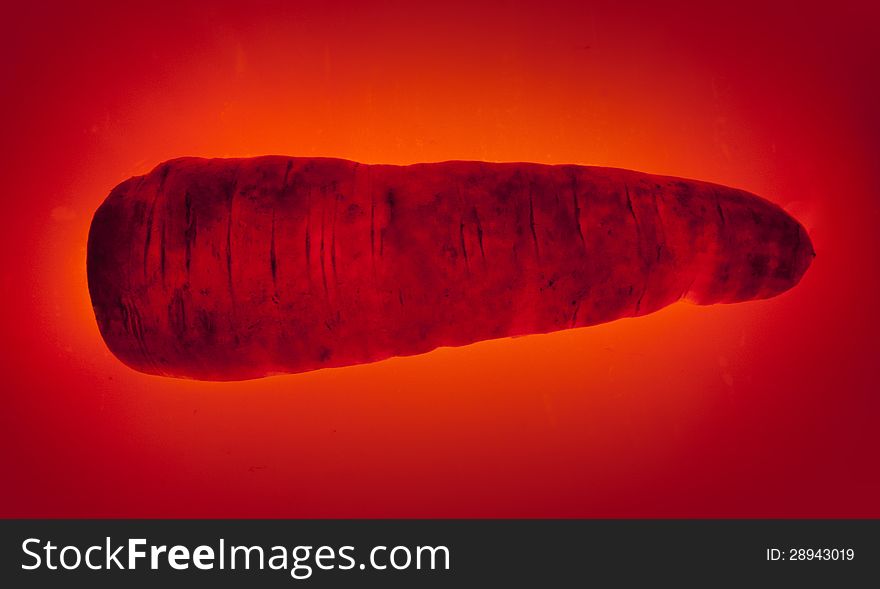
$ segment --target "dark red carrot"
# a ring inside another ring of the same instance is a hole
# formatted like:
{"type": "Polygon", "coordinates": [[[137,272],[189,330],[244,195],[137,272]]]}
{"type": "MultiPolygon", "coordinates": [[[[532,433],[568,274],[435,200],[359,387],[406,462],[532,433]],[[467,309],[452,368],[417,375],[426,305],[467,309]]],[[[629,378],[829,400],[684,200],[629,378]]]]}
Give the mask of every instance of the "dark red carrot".
{"type": "Polygon", "coordinates": [[[805,229],[778,206],[746,192],[707,183],[606,168],[518,163],[450,162],[404,166],[368,165],[337,159],[268,156],[248,159],[175,159],[116,187],[97,211],[90,229],[87,266],[90,292],[100,331],[112,352],[128,365],[146,373],[211,380],[236,380],[369,362],[494,338],[556,331],[650,313],[683,298],[703,305],[771,297],[796,285],[815,255],[805,229]]]}

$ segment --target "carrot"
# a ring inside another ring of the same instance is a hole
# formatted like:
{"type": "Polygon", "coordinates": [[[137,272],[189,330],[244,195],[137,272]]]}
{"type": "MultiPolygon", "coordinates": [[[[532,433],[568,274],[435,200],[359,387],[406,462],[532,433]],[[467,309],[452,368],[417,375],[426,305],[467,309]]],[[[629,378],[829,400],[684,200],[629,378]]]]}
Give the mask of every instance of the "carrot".
{"type": "Polygon", "coordinates": [[[796,285],[816,254],[803,227],[776,205],[749,193],[708,183],[607,168],[519,163],[446,162],[405,166],[367,165],[336,159],[268,156],[248,159],[174,159],[117,186],[96,212],[89,233],[87,269],[90,293],[100,331],[110,350],[131,368],[153,374],[211,380],[236,380],[363,363],[496,338],[576,328],[649,313],[684,298],[699,304],[726,303],[774,296],[796,285]]]}

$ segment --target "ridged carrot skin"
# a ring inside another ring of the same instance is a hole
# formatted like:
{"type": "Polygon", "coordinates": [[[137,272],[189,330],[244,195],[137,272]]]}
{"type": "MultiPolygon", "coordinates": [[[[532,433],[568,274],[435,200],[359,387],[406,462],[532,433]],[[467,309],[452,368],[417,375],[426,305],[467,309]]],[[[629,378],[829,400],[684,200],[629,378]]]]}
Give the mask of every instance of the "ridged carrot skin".
{"type": "Polygon", "coordinates": [[[684,298],[699,304],[725,303],[772,297],[796,285],[816,254],[803,227],[778,206],[747,192],[708,183],[610,168],[522,163],[445,162],[404,166],[369,165],[338,159],[267,156],[244,159],[177,158],[116,186],[97,211],[90,228],[87,265],[89,288],[100,332],[113,354],[134,369],[151,374],[210,380],[236,380],[364,363],[495,338],[551,332],[647,314],[684,298]]]}

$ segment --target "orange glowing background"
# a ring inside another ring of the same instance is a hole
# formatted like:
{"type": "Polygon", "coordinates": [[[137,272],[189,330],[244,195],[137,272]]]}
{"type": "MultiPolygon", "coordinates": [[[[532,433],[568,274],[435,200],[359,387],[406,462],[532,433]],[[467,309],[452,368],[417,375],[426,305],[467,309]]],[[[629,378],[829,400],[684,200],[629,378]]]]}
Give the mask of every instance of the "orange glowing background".
{"type": "Polygon", "coordinates": [[[0,26],[3,208],[0,255],[3,301],[0,516],[337,517],[880,516],[880,395],[878,391],[878,254],[880,250],[880,87],[875,64],[880,51],[880,14],[875,3],[633,2],[251,2],[85,3],[9,3],[0,26]],[[85,244],[92,213],[114,185],[174,156],[337,156],[369,163],[405,163],[460,159],[596,164],[708,180],[753,191],[782,205],[806,225],[819,255],[799,286],[775,299],[727,306],[675,305],[651,316],[549,335],[494,341],[368,365],[239,383],[204,383],[151,377],[131,371],[111,356],[98,334],[86,287],[85,244]]]}

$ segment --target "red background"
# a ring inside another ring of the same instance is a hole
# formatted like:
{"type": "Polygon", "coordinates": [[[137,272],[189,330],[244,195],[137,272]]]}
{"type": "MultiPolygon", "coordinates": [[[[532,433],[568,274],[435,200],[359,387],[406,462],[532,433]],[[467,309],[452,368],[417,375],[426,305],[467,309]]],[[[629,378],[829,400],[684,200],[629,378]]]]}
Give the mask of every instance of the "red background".
{"type": "Polygon", "coordinates": [[[0,261],[3,301],[0,516],[460,516],[880,516],[878,397],[878,191],[880,14],[874,2],[774,3],[460,2],[254,2],[156,3],[7,3],[0,31],[3,203],[0,261]],[[336,156],[377,164],[459,159],[597,164],[703,179],[747,189],[780,203],[807,226],[819,256],[799,286],[772,300],[724,306],[676,305],[648,317],[549,335],[494,341],[369,365],[239,383],[202,383],[146,376],[129,370],[109,354],[98,333],[85,284],[85,243],[91,215],[114,184],[175,156],[245,156],[271,154],[336,156]]]}

